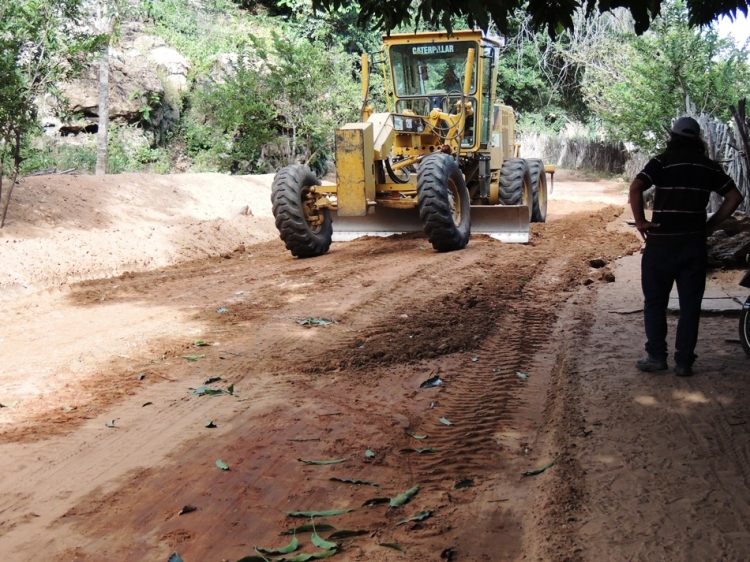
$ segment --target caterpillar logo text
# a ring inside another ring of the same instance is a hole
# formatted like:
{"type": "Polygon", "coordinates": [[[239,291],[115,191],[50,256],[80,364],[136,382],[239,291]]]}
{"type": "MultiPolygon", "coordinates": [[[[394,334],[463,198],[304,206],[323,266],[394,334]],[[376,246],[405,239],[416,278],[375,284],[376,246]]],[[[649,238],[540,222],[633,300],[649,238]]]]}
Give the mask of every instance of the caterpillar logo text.
{"type": "Polygon", "coordinates": [[[412,54],[417,55],[428,55],[446,53],[454,53],[454,46],[451,44],[446,44],[444,45],[433,45],[415,46],[412,50],[412,54]]]}

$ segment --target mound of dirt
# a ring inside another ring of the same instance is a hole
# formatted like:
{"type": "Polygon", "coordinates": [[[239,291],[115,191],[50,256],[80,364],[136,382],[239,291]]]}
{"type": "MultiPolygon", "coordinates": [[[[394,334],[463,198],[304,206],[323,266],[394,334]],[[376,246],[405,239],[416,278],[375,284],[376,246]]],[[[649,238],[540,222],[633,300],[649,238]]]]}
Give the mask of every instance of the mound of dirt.
{"type": "Polygon", "coordinates": [[[114,176],[39,176],[26,179],[15,189],[5,227],[0,230],[0,299],[30,290],[53,286],[62,286],[73,282],[153,269],[207,256],[221,255],[277,236],[270,209],[270,187],[274,175],[238,176],[206,173],[200,174],[166,175],[126,174],[114,176]]]}

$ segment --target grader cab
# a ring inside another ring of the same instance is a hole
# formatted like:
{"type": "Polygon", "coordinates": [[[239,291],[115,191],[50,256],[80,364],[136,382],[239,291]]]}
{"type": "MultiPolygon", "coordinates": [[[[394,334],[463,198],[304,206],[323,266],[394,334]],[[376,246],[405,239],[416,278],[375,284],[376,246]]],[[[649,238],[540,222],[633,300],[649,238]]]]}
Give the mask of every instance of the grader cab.
{"type": "Polygon", "coordinates": [[[515,121],[513,109],[496,102],[497,62],[501,41],[480,31],[456,31],[451,36],[437,32],[393,35],[384,38],[385,50],[379,65],[385,79],[387,112],[375,113],[368,102],[370,64],[367,55],[363,55],[363,96],[360,122],[347,124],[336,131],[336,184],[324,184],[304,165],[291,165],[278,172],[272,186],[273,213],[280,236],[294,257],[313,257],[327,252],[333,240],[347,240],[366,235],[384,236],[422,230],[436,251],[451,251],[465,248],[472,232],[486,234],[505,242],[528,242],[530,221],[545,222],[547,206],[547,173],[555,173],[539,159],[520,159],[520,148],[515,139],[515,121]]]}

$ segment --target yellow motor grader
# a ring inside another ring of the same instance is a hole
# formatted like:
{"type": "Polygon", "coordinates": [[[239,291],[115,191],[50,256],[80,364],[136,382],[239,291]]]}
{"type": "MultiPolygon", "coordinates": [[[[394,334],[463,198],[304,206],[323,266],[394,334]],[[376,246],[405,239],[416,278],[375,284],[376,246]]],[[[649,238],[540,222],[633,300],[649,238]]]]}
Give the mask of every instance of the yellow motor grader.
{"type": "Polygon", "coordinates": [[[333,240],[347,240],[366,235],[387,235],[423,230],[436,251],[451,251],[465,248],[472,233],[484,233],[506,242],[528,242],[530,221],[545,222],[547,206],[547,174],[555,171],[538,159],[521,159],[515,136],[515,121],[513,109],[496,102],[497,63],[502,41],[478,31],[456,31],[451,35],[435,32],[385,36],[383,56],[379,62],[386,85],[387,113],[375,113],[368,102],[370,64],[366,54],[362,56],[363,92],[360,122],[347,124],[336,131],[336,184],[323,184],[306,165],[291,165],[276,173],[272,188],[273,215],[282,240],[294,257],[313,257],[327,252],[333,240]]]}

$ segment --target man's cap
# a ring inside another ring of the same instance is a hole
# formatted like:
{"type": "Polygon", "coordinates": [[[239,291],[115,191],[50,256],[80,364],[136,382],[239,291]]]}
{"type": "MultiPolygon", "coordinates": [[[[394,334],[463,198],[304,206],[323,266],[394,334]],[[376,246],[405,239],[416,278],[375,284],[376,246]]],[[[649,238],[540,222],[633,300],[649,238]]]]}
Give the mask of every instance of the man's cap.
{"type": "Polygon", "coordinates": [[[682,117],[677,119],[673,125],[671,131],[673,134],[689,138],[699,138],[701,132],[699,123],[694,119],[690,117],[682,117]]]}

